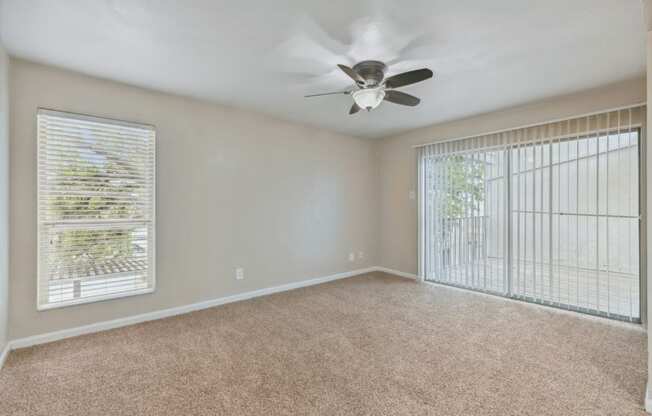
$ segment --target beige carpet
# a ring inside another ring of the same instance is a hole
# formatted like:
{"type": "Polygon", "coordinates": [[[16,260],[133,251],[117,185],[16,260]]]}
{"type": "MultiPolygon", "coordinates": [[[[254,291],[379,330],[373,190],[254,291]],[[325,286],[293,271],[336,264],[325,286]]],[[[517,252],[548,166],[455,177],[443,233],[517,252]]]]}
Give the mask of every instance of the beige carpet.
{"type": "Polygon", "coordinates": [[[501,299],[438,287],[380,274],[371,274],[224,306],[185,315],[11,352],[0,376],[0,415],[487,415],[641,415],[646,377],[646,350],[644,333],[622,326],[574,316],[501,299]]]}

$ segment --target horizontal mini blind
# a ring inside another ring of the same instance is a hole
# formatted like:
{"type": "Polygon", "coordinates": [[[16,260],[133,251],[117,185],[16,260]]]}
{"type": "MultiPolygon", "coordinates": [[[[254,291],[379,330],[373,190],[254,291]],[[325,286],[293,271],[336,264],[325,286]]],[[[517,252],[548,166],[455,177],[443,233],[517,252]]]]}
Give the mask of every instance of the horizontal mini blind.
{"type": "Polygon", "coordinates": [[[40,109],[37,116],[38,135],[38,308],[43,309],[151,292],[155,284],[155,130],[150,126],[40,109]]]}
{"type": "Polygon", "coordinates": [[[455,285],[562,308],[629,321],[640,321],[641,267],[639,263],[642,237],[639,190],[641,149],[646,113],[644,105],[533,126],[417,147],[419,164],[420,273],[425,280],[455,285]]]}

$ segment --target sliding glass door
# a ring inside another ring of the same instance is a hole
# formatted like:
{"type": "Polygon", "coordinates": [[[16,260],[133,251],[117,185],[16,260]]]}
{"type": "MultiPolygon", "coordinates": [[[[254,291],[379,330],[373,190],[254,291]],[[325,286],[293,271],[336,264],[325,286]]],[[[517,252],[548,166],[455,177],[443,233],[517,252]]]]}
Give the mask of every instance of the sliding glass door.
{"type": "Polygon", "coordinates": [[[640,321],[640,277],[639,254],[640,226],[639,188],[640,126],[633,126],[631,109],[628,119],[618,112],[618,123],[604,118],[587,119],[571,127],[558,124],[523,140],[515,133],[479,138],[474,142],[420,150],[421,247],[421,272],[425,280],[468,288],[553,306],[630,321],[640,321]]]}
{"type": "Polygon", "coordinates": [[[431,237],[426,239],[425,278],[429,280],[470,288],[505,294],[508,290],[508,282],[505,275],[507,241],[505,228],[506,190],[505,178],[506,154],[504,150],[498,150],[434,156],[426,161],[425,172],[428,185],[426,200],[426,214],[425,219],[426,233],[431,237]]]}

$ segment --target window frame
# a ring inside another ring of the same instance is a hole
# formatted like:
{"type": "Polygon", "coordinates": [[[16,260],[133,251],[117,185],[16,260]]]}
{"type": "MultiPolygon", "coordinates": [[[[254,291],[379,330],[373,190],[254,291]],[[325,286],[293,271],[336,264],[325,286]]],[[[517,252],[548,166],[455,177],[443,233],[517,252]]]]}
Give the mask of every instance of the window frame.
{"type": "Polygon", "coordinates": [[[156,245],[157,211],[156,207],[157,195],[157,176],[158,158],[157,131],[155,125],[151,124],[136,122],[52,109],[44,107],[38,107],[35,113],[36,148],[36,235],[37,254],[36,259],[37,266],[36,281],[36,310],[40,312],[49,310],[126,298],[153,293],[156,291],[157,283],[156,262],[157,264],[156,245]],[[145,222],[151,222],[151,236],[148,240],[151,245],[151,258],[149,263],[151,287],[129,291],[107,294],[52,303],[41,303],[41,263],[42,259],[41,246],[41,233],[40,210],[41,193],[40,186],[41,154],[39,120],[39,115],[49,115],[75,120],[85,121],[150,130],[152,133],[153,159],[151,187],[151,220],[145,222]]]}

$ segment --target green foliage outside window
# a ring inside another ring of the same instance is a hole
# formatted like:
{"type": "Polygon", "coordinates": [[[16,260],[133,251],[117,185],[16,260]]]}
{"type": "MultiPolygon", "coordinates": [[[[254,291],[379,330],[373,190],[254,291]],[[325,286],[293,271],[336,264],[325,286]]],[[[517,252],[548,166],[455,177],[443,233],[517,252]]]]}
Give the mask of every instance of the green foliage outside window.
{"type": "Polygon", "coordinates": [[[485,172],[484,161],[476,160],[466,155],[453,155],[433,162],[433,169],[428,169],[431,175],[430,182],[437,188],[437,183],[442,180],[446,181],[448,185],[434,191],[443,193],[443,200],[444,218],[462,218],[477,215],[484,200],[484,178],[485,172]],[[434,176],[440,174],[440,179],[434,176]]]}
{"type": "MultiPolygon", "coordinates": [[[[58,171],[51,183],[59,192],[48,199],[48,212],[49,216],[65,223],[71,223],[75,221],[86,221],[91,222],[114,219],[135,219],[142,218],[141,206],[135,205],[130,195],[142,191],[142,185],[132,179],[136,170],[130,163],[94,151],[94,156],[101,156],[90,158],[78,153],[73,162],[68,162],[66,167],[58,171]]],[[[112,266],[123,260],[132,258],[135,250],[133,229],[100,227],[94,228],[81,228],[53,231],[49,249],[57,252],[57,264],[51,265],[50,271],[60,278],[81,277],[90,274],[103,274],[119,271],[112,266]]]]}

